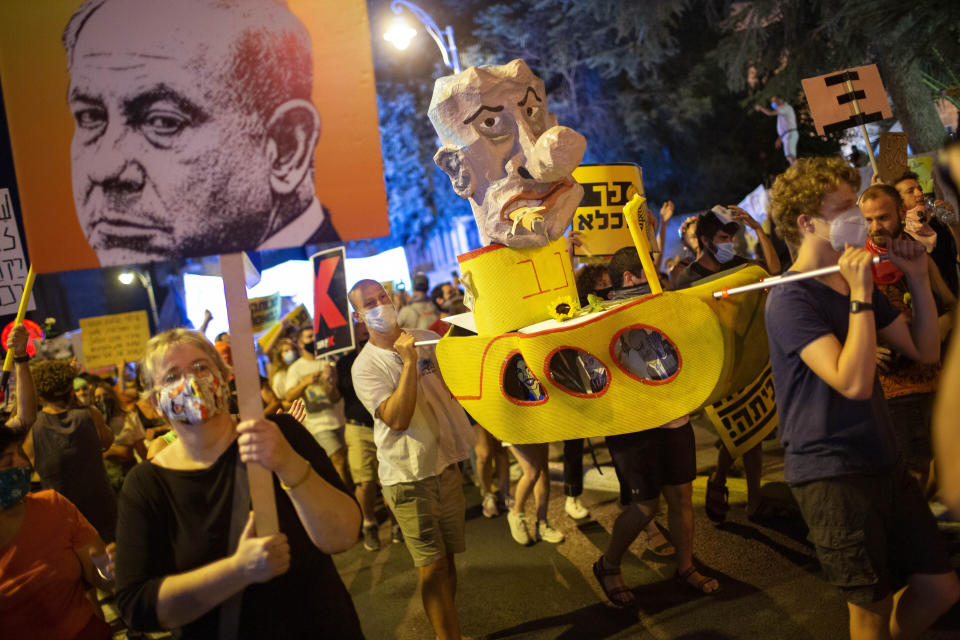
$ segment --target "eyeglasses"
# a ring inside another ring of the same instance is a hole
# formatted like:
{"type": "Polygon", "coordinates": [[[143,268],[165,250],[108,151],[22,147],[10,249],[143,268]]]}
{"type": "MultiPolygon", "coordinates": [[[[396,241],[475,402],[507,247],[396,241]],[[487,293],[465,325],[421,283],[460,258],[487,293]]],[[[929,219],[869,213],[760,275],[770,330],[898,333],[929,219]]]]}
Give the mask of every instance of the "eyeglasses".
{"type": "Polygon", "coordinates": [[[191,373],[198,377],[208,377],[214,375],[214,370],[212,365],[208,361],[202,360],[198,360],[190,364],[186,370],[174,367],[169,370],[161,377],[160,381],[163,386],[173,384],[183,379],[185,374],[191,373]]]}

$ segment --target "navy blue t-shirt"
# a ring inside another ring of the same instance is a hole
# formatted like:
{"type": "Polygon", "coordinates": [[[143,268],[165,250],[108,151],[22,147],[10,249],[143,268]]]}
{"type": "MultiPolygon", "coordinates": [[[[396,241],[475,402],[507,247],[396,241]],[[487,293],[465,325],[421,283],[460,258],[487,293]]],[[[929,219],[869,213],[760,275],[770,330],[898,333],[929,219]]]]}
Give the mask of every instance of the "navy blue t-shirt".
{"type": "MultiPolygon", "coordinates": [[[[767,301],[765,314],[772,370],[778,407],[780,436],[785,450],[785,479],[790,485],[856,473],[875,473],[895,464],[899,456],[882,389],[876,376],[872,397],[861,401],[848,399],[831,387],[807,366],[800,357],[801,350],[817,339],[832,333],[842,344],[847,338],[850,298],[813,278],[772,287],[767,301]]],[[[872,303],[878,331],[894,321],[900,314],[875,286],[872,303]]]]}

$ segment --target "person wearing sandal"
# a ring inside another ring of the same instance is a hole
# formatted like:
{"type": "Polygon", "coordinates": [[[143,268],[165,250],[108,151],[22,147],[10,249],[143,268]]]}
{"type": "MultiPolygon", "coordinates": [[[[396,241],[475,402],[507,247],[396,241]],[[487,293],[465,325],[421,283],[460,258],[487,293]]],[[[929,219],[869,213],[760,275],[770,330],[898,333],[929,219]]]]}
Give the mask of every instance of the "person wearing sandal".
{"type": "Polygon", "coordinates": [[[666,555],[671,545],[665,538],[659,545],[648,526],[659,529],[653,522],[660,493],[664,494],[668,504],[669,531],[676,546],[677,568],[675,579],[702,594],[716,593],[721,587],[716,579],[702,575],[693,563],[693,533],[692,482],[696,474],[695,441],[689,418],[685,416],[658,428],[606,438],[620,486],[621,504],[625,507],[615,522],[607,551],[593,564],[593,572],[610,602],[617,607],[627,607],[637,599],[623,581],[620,570],[621,559],[642,530],[647,529],[648,545],[657,544],[653,552],[666,555]]]}

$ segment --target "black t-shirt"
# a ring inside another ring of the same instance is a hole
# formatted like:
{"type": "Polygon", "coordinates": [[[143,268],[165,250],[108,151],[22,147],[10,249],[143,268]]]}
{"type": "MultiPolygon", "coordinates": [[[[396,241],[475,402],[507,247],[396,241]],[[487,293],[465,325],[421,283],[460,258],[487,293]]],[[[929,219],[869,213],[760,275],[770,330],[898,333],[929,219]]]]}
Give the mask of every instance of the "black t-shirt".
{"type": "MultiPolygon", "coordinates": [[[[686,288],[700,280],[720,272],[711,271],[704,267],[699,262],[693,262],[679,273],[675,278],[674,289],[681,289],[686,288]]],[[[721,265],[723,271],[725,271],[746,264],[752,264],[752,262],[736,254],[730,261],[721,265]]]]}
{"type": "Polygon", "coordinates": [[[958,286],[960,282],[957,269],[957,247],[953,237],[948,227],[936,218],[931,218],[929,223],[937,235],[937,243],[930,255],[933,260],[951,292],[956,296],[958,295],[958,286]]]}
{"type": "Polygon", "coordinates": [[[352,423],[373,428],[373,418],[358,398],[355,391],[352,378],[351,369],[363,345],[361,344],[353,351],[340,358],[336,364],[338,379],[338,389],[344,400],[344,408],[345,418],[352,423]]]}
{"type": "MultiPolygon", "coordinates": [[[[117,533],[117,600],[124,619],[136,630],[157,630],[156,606],[161,582],[167,576],[191,570],[229,556],[228,541],[238,451],[235,441],[212,466],[201,470],[172,470],[148,463],[138,464],[128,475],[120,497],[117,533]]],[[[359,621],[350,597],[339,576],[330,556],[314,547],[298,518],[292,502],[273,476],[280,530],[288,536],[292,562],[288,572],[265,583],[252,584],[243,593],[240,618],[240,638],[363,638],[359,621]]],[[[288,415],[282,414],[268,417],[278,424],[286,440],[325,480],[346,493],[342,482],[323,450],[305,428],[288,415]]],[[[217,639],[219,633],[219,606],[179,630],[179,638],[217,639]]]]}

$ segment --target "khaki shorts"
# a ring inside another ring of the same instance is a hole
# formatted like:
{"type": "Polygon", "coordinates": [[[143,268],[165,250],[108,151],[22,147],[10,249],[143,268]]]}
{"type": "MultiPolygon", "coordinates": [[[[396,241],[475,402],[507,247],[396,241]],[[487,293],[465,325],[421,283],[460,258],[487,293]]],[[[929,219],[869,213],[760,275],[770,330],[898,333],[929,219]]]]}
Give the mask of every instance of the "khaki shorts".
{"type": "Polygon", "coordinates": [[[430,565],[447,554],[465,552],[465,501],[462,488],[462,478],[457,464],[451,464],[440,475],[413,482],[383,486],[383,496],[397,520],[416,567],[430,565]]]}
{"type": "Polygon", "coordinates": [[[345,438],[348,449],[348,461],[351,474],[355,482],[376,482],[378,477],[378,471],[377,452],[372,428],[351,423],[347,423],[345,427],[345,438]]]}
{"type": "Polygon", "coordinates": [[[312,434],[324,450],[328,457],[331,457],[346,446],[344,438],[344,428],[342,427],[333,430],[317,431],[312,434]]]}

